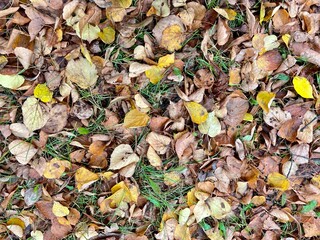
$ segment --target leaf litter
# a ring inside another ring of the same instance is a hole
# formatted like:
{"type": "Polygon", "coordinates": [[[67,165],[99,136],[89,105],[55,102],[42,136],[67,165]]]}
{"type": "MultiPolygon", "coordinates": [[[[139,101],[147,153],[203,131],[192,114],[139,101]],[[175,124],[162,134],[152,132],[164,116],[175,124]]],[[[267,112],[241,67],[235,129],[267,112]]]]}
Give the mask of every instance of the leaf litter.
{"type": "Polygon", "coordinates": [[[0,238],[49,240],[62,239],[108,239],[141,240],[152,239],[171,240],[212,239],[317,239],[320,235],[320,131],[318,119],[320,108],[319,2],[315,1],[245,1],[127,0],[11,1],[5,0],[0,3],[0,25],[3,30],[0,39],[0,238]]]}

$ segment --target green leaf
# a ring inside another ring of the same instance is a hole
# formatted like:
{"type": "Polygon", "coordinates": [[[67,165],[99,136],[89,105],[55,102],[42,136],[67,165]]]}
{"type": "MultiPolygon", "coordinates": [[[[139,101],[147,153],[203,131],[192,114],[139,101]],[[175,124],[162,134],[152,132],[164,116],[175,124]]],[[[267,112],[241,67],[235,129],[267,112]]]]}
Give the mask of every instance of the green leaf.
{"type": "Polygon", "coordinates": [[[304,206],[303,207],[301,211],[301,213],[306,213],[313,210],[317,207],[317,201],[315,200],[313,200],[309,202],[304,206]]]}
{"type": "Polygon", "coordinates": [[[84,135],[86,135],[90,133],[90,132],[87,128],[81,127],[80,126],[77,130],[79,134],[84,135]]]}

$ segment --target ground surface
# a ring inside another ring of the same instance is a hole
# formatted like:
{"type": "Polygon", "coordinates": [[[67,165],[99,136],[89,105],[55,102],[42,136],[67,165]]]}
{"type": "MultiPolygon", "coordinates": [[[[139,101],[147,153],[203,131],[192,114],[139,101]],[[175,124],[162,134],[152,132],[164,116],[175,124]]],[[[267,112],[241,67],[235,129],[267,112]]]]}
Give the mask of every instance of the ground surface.
{"type": "Polygon", "coordinates": [[[0,239],[128,239],[175,239],[180,240],[197,239],[288,239],[318,239],[320,235],[320,126],[317,121],[320,110],[320,40],[319,36],[320,2],[315,0],[272,1],[166,0],[20,0],[1,0],[0,6],[0,239]]]}

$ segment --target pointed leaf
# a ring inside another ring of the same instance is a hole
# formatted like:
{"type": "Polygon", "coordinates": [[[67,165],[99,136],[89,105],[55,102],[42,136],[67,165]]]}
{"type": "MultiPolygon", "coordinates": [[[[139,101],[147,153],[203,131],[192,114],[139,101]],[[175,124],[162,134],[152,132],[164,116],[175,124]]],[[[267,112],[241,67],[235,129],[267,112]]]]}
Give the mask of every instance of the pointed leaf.
{"type": "Polygon", "coordinates": [[[256,99],[260,107],[262,108],[264,112],[268,113],[270,109],[270,107],[274,98],[275,98],[275,93],[270,92],[266,91],[260,91],[257,96],[257,99],[256,99]]]}
{"type": "Polygon", "coordinates": [[[208,116],[208,112],[207,111],[201,104],[194,102],[184,102],[184,104],[188,111],[192,121],[193,122],[197,124],[199,124],[203,123],[207,120],[208,116]]]}
{"type": "Polygon", "coordinates": [[[126,128],[135,128],[147,126],[148,122],[149,122],[150,118],[147,114],[139,111],[140,110],[134,109],[127,113],[124,119],[124,124],[122,125],[126,128]]]}
{"type": "Polygon", "coordinates": [[[293,80],[293,82],[294,88],[299,95],[304,98],[314,98],[312,92],[312,87],[310,83],[305,77],[295,76],[293,80]]]}

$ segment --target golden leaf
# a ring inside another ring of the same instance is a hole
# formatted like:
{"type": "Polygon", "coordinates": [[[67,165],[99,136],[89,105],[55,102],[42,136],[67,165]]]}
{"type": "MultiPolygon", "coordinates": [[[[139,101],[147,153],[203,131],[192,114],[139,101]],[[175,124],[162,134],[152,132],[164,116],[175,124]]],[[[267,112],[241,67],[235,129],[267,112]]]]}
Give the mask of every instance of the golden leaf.
{"type": "Polygon", "coordinates": [[[160,46],[167,49],[168,51],[172,52],[176,50],[178,50],[182,47],[181,45],[185,38],[185,36],[183,32],[183,30],[178,24],[174,24],[174,25],[168,27],[161,33],[163,34],[161,39],[160,46]]]}
{"type": "Polygon", "coordinates": [[[199,124],[203,123],[207,120],[208,116],[208,112],[207,111],[201,104],[194,102],[184,102],[184,104],[188,111],[192,121],[193,122],[197,124],[199,124]]]}
{"type": "Polygon", "coordinates": [[[296,76],[293,78],[293,82],[294,88],[299,95],[304,98],[314,98],[312,92],[312,87],[310,83],[305,77],[296,76]]]}
{"type": "Polygon", "coordinates": [[[56,159],[58,158],[54,158],[49,161],[51,162],[46,163],[45,169],[43,175],[48,179],[56,179],[60,178],[63,173],[64,173],[66,168],[70,168],[71,167],[71,163],[67,161],[56,159]]]}
{"type": "Polygon", "coordinates": [[[234,10],[230,9],[214,8],[215,11],[222,16],[229,20],[235,20],[237,14],[234,10]]]}
{"type": "Polygon", "coordinates": [[[290,183],[288,179],[283,175],[277,172],[273,172],[268,175],[268,184],[272,187],[281,191],[285,191],[289,189],[290,183]]]}
{"type": "Polygon", "coordinates": [[[112,187],[111,189],[112,195],[106,199],[110,199],[112,200],[111,205],[112,207],[119,206],[119,205],[122,201],[127,202],[137,202],[138,196],[139,196],[139,192],[137,188],[134,186],[127,186],[124,181],[122,181],[112,187]]]}
{"type": "Polygon", "coordinates": [[[147,114],[139,111],[140,110],[134,109],[130,111],[125,115],[124,122],[123,126],[126,128],[135,128],[147,126],[148,122],[149,122],[150,118],[147,114]]]}
{"type": "Polygon", "coordinates": [[[39,84],[35,87],[34,92],[34,96],[39,99],[43,102],[50,102],[52,100],[53,92],[51,92],[49,88],[48,88],[46,84],[39,84]]]}
{"type": "Polygon", "coordinates": [[[285,34],[281,37],[284,43],[285,43],[288,48],[289,46],[289,42],[291,38],[291,35],[289,34],[285,34]]]}
{"type": "Polygon", "coordinates": [[[85,189],[91,185],[93,183],[99,179],[99,175],[90,171],[83,167],[80,168],[76,170],[75,179],[77,189],[80,191],[84,190],[85,189]]]}
{"type": "Polygon", "coordinates": [[[112,6],[115,7],[129,8],[131,6],[132,2],[132,0],[112,0],[112,6]]]}
{"type": "Polygon", "coordinates": [[[275,93],[270,92],[266,91],[260,91],[258,94],[256,99],[259,105],[263,110],[264,112],[268,113],[270,109],[270,107],[274,98],[275,98],[275,93]]]}
{"type": "Polygon", "coordinates": [[[165,70],[164,68],[157,66],[152,66],[151,68],[145,71],[146,76],[150,81],[151,83],[156,84],[163,78],[165,70]]]}
{"type": "Polygon", "coordinates": [[[174,60],[175,56],[173,52],[172,54],[168,54],[164,56],[159,58],[158,63],[158,67],[162,67],[164,68],[168,67],[174,63],[174,60]]]}
{"type": "Polygon", "coordinates": [[[115,30],[111,27],[107,26],[109,27],[104,28],[101,33],[100,31],[98,34],[98,35],[103,42],[107,44],[112,44],[110,43],[114,42],[115,38],[115,30]]]}
{"type": "Polygon", "coordinates": [[[69,209],[58,202],[54,201],[54,203],[52,209],[53,214],[57,217],[63,217],[68,215],[69,213],[69,209]]]}

